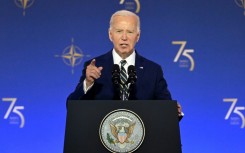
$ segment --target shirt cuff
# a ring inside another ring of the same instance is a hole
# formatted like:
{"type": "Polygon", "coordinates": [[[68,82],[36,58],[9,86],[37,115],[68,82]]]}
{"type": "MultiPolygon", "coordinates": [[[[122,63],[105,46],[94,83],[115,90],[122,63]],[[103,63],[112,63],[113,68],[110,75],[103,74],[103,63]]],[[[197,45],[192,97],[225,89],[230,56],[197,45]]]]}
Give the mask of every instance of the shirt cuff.
{"type": "Polygon", "coordinates": [[[181,112],[181,116],[184,116],[184,114],[185,113],[181,112]]]}
{"type": "Polygon", "coordinates": [[[86,78],[83,82],[83,86],[84,94],[86,94],[92,87],[94,83],[88,87],[87,88],[86,82],[86,78]]]}

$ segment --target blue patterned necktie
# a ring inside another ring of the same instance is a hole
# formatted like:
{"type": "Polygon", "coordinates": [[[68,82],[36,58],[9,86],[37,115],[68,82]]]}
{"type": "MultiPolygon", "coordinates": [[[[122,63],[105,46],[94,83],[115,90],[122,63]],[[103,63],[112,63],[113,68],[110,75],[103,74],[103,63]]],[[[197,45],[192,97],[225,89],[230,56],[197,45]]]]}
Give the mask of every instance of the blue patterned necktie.
{"type": "Polygon", "coordinates": [[[120,80],[121,78],[120,91],[120,96],[121,100],[128,100],[128,87],[126,81],[127,83],[127,74],[125,69],[124,66],[127,62],[125,61],[127,60],[121,60],[120,64],[121,62],[120,80]]]}

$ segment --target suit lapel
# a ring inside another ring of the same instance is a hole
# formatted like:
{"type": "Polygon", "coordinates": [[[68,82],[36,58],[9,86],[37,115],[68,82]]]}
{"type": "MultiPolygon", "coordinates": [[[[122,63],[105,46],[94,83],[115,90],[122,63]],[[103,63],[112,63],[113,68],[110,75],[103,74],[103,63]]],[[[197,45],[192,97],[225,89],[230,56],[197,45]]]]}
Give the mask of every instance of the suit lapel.
{"type": "Polygon", "coordinates": [[[135,85],[131,86],[130,97],[129,95],[129,100],[137,100],[138,98],[137,89],[139,89],[142,85],[143,81],[144,69],[144,58],[143,58],[136,52],[135,66],[136,70],[137,80],[135,85]]]}
{"type": "Polygon", "coordinates": [[[144,73],[144,59],[139,55],[137,54],[139,53],[136,53],[136,57],[135,66],[136,70],[137,80],[136,85],[138,85],[139,86],[142,81],[142,80],[144,73]]]}
{"type": "Polygon", "coordinates": [[[105,77],[108,83],[108,84],[112,84],[111,78],[113,65],[113,60],[112,53],[111,51],[106,54],[105,55],[103,60],[104,66],[104,73],[103,70],[102,69],[102,74],[103,72],[105,77]]]}
{"type": "Polygon", "coordinates": [[[114,63],[112,53],[112,51],[111,51],[104,57],[106,57],[105,62],[108,64],[105,64],[109,67],[108,68],[106,72],[106,79],[110,88],[110,93],[113,93],[113,100],[120,100],[120,94],[119,87],[118,85],[114,85],[112,81],[112,71],[114,63]]]}

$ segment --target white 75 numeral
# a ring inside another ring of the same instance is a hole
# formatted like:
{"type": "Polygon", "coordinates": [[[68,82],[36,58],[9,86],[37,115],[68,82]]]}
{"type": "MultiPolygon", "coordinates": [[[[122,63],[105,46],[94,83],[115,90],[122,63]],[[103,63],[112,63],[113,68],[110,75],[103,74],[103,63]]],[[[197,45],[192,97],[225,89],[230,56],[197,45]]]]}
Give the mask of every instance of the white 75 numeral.
{"type": "Polygon", "coordinates": [[[15,106],[15,104],[17,100],[17,98],[2,98],[2,101],[6,102],[10,102],[11,103],[4,117],[4,119],[7,119],[9,116],[11,112],[11,111],[19,116],[21,120],[20,128],[23,128],[25,123],[25,119],[23,115],[19,110],[23,110],[24,108],[24,106],[15,106]]]}
{"type": "Polygon", "coordinates": [[[192,71],[193,71],[195,65],[194,61],[192,57],[189,53],[193,53],[195,51],[192,49],[184,49],[186,45],[187,42],[185,41],[173,41],[172,44],[177,45],[181,45],[181,46],[178,52],[175,57],[174,62],[177,62],[181,55],[181,54],[190,60],[191,64],[191,66],[189,70],[192,71]]]}
{"type": "Polygon", "coordinates": [[[222,100],[225,102],[230,102],[232,103],[225,117],[226,120],[229,118],[232,112],[233,109],[233,113],[234,113],[241,117],[242,121],[241,129],[242,128],[244,128],[245,126],[245,118],[241,111],[241,110],[245,110],[245,107],[238,107],[240,106],[235,107],[236,104],[238,99],[236,98],[226,98],[222,100]]]}

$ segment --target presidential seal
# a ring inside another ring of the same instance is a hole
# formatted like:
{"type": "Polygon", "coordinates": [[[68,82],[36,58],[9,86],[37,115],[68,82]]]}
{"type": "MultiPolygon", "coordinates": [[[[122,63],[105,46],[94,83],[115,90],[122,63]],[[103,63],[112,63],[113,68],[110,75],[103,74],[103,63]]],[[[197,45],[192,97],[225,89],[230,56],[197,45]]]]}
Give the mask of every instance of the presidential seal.
{"type": "Polygon", "coordinates": [[[102,121],[100,126],[99,133],[101,141],[103,144],[109,151],[119,153],[124,153],[128,152],[131,153],[138,149],[142,143],[144,139],[145,133],[145,128],[143,123],[139,116],[135,113],[129,110],[123,109],[119,109],[114,111],[113,111],[106,115],[102,121]]]}

